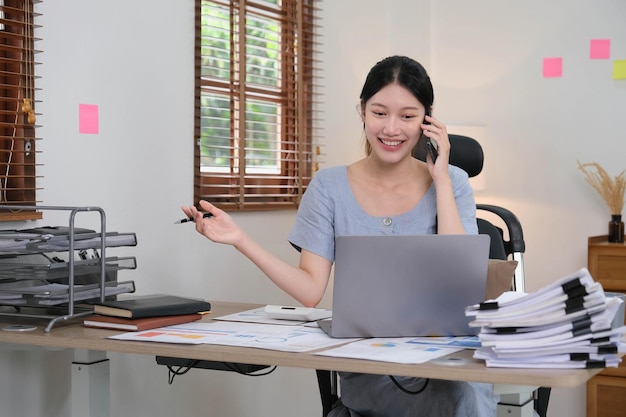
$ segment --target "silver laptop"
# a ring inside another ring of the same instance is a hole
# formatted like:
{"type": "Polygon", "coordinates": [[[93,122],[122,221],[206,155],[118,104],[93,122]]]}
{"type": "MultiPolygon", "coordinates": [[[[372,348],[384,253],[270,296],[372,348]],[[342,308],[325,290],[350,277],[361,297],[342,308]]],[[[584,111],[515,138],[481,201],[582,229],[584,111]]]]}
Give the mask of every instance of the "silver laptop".
{"type": "Polygon", "coordinates": [[[318,322],[321,328],[333,337],[399,337],[476,335],[480,329],[468,327],[470,319],[465,316],[465,307],[485,301],[485,293],[490,239],[488,235],[423,235],[397,236],[376,235],[372,236],[340,236],[336,238],[332,319],[318,322]]]}

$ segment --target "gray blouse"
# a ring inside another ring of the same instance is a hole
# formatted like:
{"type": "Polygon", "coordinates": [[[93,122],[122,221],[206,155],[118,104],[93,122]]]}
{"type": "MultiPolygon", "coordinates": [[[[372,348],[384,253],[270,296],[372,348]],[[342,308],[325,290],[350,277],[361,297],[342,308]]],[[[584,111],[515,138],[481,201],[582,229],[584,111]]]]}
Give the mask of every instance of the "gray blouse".
{"type": "MultiPolygon", "coordinates": [[[[420,202],[410,211],[396,216],[386,217],[369,216],[359,205],[349,185],[346,166],[337,166],[320,170],[313,178],[303,197],[297,214],[296,221],[289,236],[289,241],[295,246],[317,254],[333,262],[335,237],[342,235],[401,235],[432,234],[436,233],[436,216],[437,212],[435,188],[432,184],[420,202]]],[[[448,166],[456,203],[466,233],[477,234],[475,199],[466,172],[456,166],[448,166]]]]}

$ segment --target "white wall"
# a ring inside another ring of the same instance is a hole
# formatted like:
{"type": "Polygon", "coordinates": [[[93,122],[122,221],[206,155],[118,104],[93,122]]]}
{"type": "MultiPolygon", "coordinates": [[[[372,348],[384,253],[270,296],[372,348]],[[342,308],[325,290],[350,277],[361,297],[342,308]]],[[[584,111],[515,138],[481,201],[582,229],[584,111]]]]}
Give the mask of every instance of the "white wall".
{"type": "MultiPolygon", "coordinates": [[[[429,68],[435,87],[435,116],[448,123],[485,126],[486,189],[477,194],[477,201],[504,204],[518,214],[524,226],[527,244],[526,267],[530,291],[586,265],[586,237],[606,233],[609,211],[577,170],[576,160],[600,162],[613,176],[624,169],[625,142],[620,138],[626,122],[623,116],[626,82],[611,80],[611,61],[589,61],[588,45],[591,38],[612,38],[612,59],[626,59],[625,28],[618,20],[626,14],[626,4],[620,0],[577,2],[576,6],[565,0],[516,2],[444,0],[391,0],[383,5],[372,0],[324,1],[323,6],[324,130],[326,165],[346,164],[362,156],[361,126],[355,110],[363,79],[371,65],[389,54],[408,54],[429,68]],[[563,56],[565,67],[563,79],[544,79],[541,75],[542,57],[563,56]]],[[[140,245],[125,252],[137,257],[139,269],[120,273],[136,281],[140,293],[165,292],[216,299],[271,303],[292,302],[232,248],[214,245],[197,235],[191,226],[172,224],[182,216],[178,206],[192,203],[193,111],[193,2],[156,0],[49,0],[39,5],[41,48],[40,110],[43,189],[39,195],[45,205],[94,205],[106,209],[109,230],[136,231],[140,245]],[[100,134],[78,134],[78,104],[100,105],[100,134]]],[[[244,416],[261,415],[318,417],[320,410],[314,371],[283,368],[264,378],[252,378],[221,372],[195,370],[168,386],[166,370],[149,357],[111,353],[111,416],[244,416]]],[[[8,352],[0,360],[0,368],[5,374],[19,372],[20,390],[4,379],[0,391],[0,417],[69,416],[67,381],[69,373],[60,365],[71,357],[66,353],[8,352]],[[39,379],[35,376],[49,360],[55,365],[39,379]]],[[[298,257],[285,241],[295,215],[290,211],[274,213],[245,213],[233,215],[246,230],[270,250],[295,263],[298,257]]],[[[584,416],[585,387],[554,390],[550,410],[554,415],[584,416]]],[[[40,224],[63,224],[66,219],[48,214],[40,224]]],[[[97,226],[96,217],[84,216],[85,226],[97,226]]],[[[31,223],[15,223],[6,227],[26,227],[31,223]]]]}

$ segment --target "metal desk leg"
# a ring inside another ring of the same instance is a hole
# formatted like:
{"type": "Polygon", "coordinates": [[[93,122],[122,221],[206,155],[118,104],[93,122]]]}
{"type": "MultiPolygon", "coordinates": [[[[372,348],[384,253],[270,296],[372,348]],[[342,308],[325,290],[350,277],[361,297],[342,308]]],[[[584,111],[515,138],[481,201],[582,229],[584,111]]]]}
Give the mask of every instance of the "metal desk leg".
{"type": "Polygon", "coordinates": [[[110,417],[110,379],[110,364],[105,352],[78,349],[74,349],[74,359],[72,363],[71,386],[72,416],[76,417],[80,416],[89,417],[110,417]]]}
{"type": "Polygon", "coordinates": [[[534,392],[539,388],[534,386],[527,386],[503,384],[495,384],[493,392],[500,395],[500,401],[497,407],[497,417],[532,417],[535,415],[534,408],[534,392]]]}

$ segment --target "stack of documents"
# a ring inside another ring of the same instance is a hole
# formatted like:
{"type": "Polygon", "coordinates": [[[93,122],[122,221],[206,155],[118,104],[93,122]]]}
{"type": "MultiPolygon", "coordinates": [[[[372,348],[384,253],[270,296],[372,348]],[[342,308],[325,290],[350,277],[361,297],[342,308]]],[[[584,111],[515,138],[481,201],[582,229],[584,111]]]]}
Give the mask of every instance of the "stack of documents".
{"type": "Polygon", "coordinates": [[[594,368],[617,367],[621,360],[620,353],[626,352],[624,318],[615,319],[620,324],[610,326],[618,311],[623,312],[623,301],[616,297],[606,297],[601,284],[594,282],[587,269],[583,269],[531,294],[508,292],[495,300],[471,306],[466,309],[466,316],[474,317],[469,326],[481,328],[479,335],[481,346],[474,354],[475,358],[484,359],[488,367],[533,368],[594,368]]]}
{"type": "MultiPolygon", "coordinates": [[[[66,284],[53,283],[34,286],[24,286],[5,289],[0,289],[0,304],[4,305],[27,306],[53,306],[69,302],[69,296],[72,289],[66,284]]],[[[73,289],[74,301],[79,301],[95,299],[100,296],[100,288],[99,284],[90,284],[88,285],[74,285],[73,289]]],[[[134,283],[130,282],[115,282],[113,285],[105,287],[105,296],[111,296],[135,291],[134,283]]]]}

